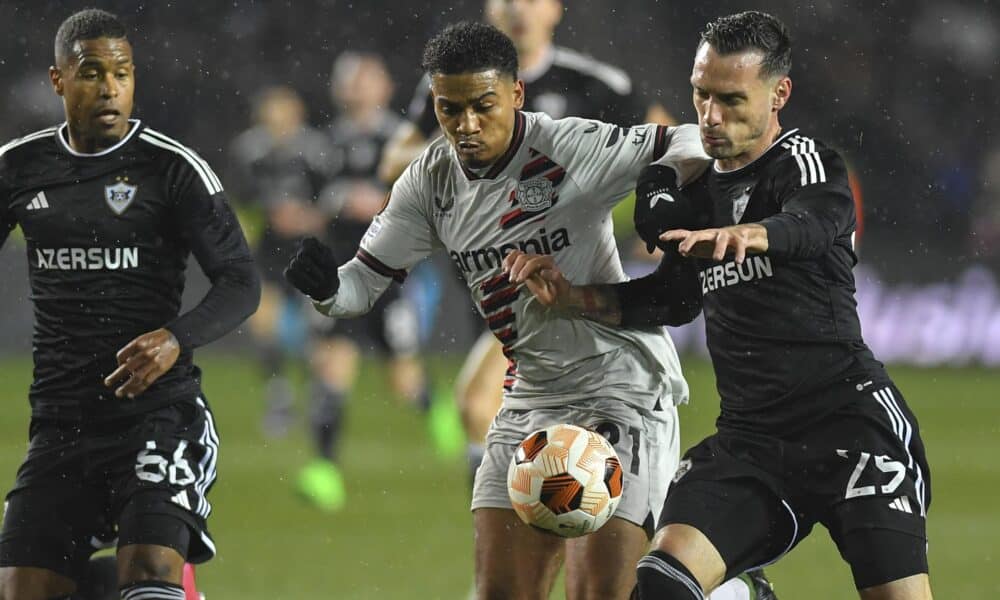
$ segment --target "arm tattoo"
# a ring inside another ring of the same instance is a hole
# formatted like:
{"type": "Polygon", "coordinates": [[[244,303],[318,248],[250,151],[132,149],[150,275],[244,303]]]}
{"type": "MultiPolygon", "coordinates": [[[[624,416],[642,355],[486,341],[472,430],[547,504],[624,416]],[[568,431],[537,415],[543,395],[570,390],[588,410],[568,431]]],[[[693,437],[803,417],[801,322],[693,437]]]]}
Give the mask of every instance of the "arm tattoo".
{"type": "Polygon", "coordinates": [[[588,285],[572,287],[566,308],[570,311],[588,319],[607,325],[616,326],[621,324],[621,309],[617,293],[612,285],[588,285]]]}

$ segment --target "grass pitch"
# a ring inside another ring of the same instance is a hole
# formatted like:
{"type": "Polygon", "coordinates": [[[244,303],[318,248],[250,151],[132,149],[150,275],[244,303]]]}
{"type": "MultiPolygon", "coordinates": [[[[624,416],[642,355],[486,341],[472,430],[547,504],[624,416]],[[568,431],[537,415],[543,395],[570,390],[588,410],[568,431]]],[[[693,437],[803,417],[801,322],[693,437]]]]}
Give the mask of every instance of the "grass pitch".
{"type": "MultiPolygon", "coordinates": [[[[216,414],[222,440],[218,482],[210,496],[215,510],[209,522],[219,548],[219,557],[199,569],[199,581],[209,600],[412,599],[466,599],[472,580],[472,534],[464,460],[437,456],[428,440],[424,418],[391,398],[384,371],[375,363],[365,363],[363,377],[351,402],[341,462],[349,492],[347,508],[337,514],[322,514],[299,501],[293,493],[292,478],[312,454],[302,426],[285,439],[268,441],[260,431],[263,383],[250,361],[202,352],[199,362],[205,373],[204,390],[216,414]]],[[[932,469],[933,499],[929,517],[932,584],[938,598],[992,599],[1000,596],[1000,511],[1000,372],[979,369],[929,370],[894,368],[889,370],[919,419],[932,469]]],[[[768,571],[782,600],[839,600],[855,597],[849,571],[822,527],[817,527],[810,538],[768,571]]],[[[26,397],[31,371],[28,359],[0,360],[0,388],[7,416],[0,421],[0,492],[5,493],[24,454],[29,410],[26,397]]],[[[687,447],[711,431],[718,407],[710,365],[696,359],[684,362],[694,402],[681,410],[683,446],[687,447]]],[[[447,387],[458,366],[458,359],[437,359],[431,365],[440,386],[447,387]]],[[[305,401],[298,405],[300,416],[306,411],[305,401]]]]}

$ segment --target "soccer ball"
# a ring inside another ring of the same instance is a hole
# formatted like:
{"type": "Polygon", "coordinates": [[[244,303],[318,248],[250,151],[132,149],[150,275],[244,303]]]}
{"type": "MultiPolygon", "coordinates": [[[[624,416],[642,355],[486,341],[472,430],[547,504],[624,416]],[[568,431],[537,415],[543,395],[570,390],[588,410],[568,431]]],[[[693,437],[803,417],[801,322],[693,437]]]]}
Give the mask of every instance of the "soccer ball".
{"type": "Polygon", "coordinates": [[[617,454],[609,442],[600,434],[574,425],[559,424],[534,432],[519,445],[512,458],[508,471],[508,490],[513,508],[526,524],[566,537],[577,537],[594,532],[606,523],[615,512],[623,491],[623,473],[617,454]]]}

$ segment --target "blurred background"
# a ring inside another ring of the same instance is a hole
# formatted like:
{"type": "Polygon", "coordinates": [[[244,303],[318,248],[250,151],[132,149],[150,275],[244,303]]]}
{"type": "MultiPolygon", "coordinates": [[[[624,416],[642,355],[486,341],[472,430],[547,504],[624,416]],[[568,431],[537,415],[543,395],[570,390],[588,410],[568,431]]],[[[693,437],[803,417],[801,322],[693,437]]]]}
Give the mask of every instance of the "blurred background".
{"type": "MultiPolygon", "coordinates": [[[[384,359],[385,341],[355,343],[354,354],[333,354],[336,363],[358,359],[353,373],[319,373],[321,381],[350,379],[352,387],[337,458],[346,496],[330,511],[297,499],[297,476],[315,453],[305,421],[315,421],[315,369],[309,366],[309,325],[279,287],[284,250],[272,239],[275,230],[292,237],[312,232],[322,214],[363,223],[385,194],[373,171],[381,145],[419,106],[420,52],[427,39],[450,21],[483,18],[482,0],[412,2],[323,0],[140,3],[132,1],[98,3],[126,21],[137,64],[136,117],[197,150],[219,173],[267,272],[273,288],[255,322],[198,354],[223,441],[211,526],[221,553],[198,573],[207,598],[465,598],[472,578],[472,537],[462,440],[439,438],[449,419],[434,412],[448,403],[456,372],[479,331],[445,255],[415,274],[399,294],[411,305],[417,339],[390,343],[416,349],[417,366],[384,359]]],[[[632,76],[633,92],[647,104],[658,103],[679,123],[694,120],[688,76],[699,31],[710,18],[748,8],[767,10],[785,20],[795,38],[792,99],[781,120],[842,150],[852,170],[863,219],[857,286],[865,338],[893,375],[921,422],[935,479],[930,515],[932,581],[939,598],[993,598],[1000,594],[998,501],[1000,437],[1000,182],[1000,68],[1000,8],[991,0],[688,2],[644,0],[566,0],[555,42],[617,66],[632,76]]],[[[0,75],[0,139],[4,141],[62,121],[62,106],[47,82],[55,30],[66,15],[95,3],[0,1],[0,75]]],[[[9,486],[26,444],[32,318],[23,243],[13,235],[0,252],[0,492],[9,486]]],[[[822,529],[770,571],[782,600],[852,598],[849,573],[822,529]]],[[[700,321],[672,332],[692,385],[692,404],[681,412],[684,446],[709,433],[718,405],[700,321]]],[[[197,301],[207,285],[194,265],[185,298],[197,301]]],[[[623,255],[632,257],[627,211],[621,221],[623,255]]]]}

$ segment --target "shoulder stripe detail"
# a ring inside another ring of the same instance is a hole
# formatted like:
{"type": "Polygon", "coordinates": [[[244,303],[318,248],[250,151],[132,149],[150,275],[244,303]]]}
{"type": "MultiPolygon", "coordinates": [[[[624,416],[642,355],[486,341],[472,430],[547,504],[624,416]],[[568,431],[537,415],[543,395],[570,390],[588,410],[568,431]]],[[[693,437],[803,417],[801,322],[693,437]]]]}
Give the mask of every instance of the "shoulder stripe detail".
{"type": "Polygon", "coordinates": [[[215,194],[224,190],[218,178],[206,162],[197,155],[194,151],[159,133],[147,128],[139,137],[148,143],[174,152],[184,157],[200,176],[210,194],[215,194]]]}
{"type": "Polygon", "coordinates": [[[1,146],[0,147],[0,156],[1,156],[11,149],[29,142],[53,135],[57,129],[57,127],[51,127],[38,131],[34,132],[20,138],[17,138],[1,146]]]}
{"type": "Polygon", "coordinates": [[[170,150],[184,157],[199,175],[210,194],[218,193],[221,190],[208,175],[199,161],[175,146],[162,141],[152,136],[144,134],[140,134],[140,139],[155,146],[170,150]]]}
{"type": "Polygon", "coordinates": [[[390,267],[368,252],[363,249],[359,249],[355,256],[366,266],[374,272],[384,277],[390,278],[401,284],[405,281],[407,274],[405,270],[390,267]]]}
{"type": "Polygon", "coordinates": [[[627,95],[632,93],[633,84],[631,79],[626,72],[616,67],[575,51],[561,47],[556,47],[554,53],[553,64],[583,72],[599,80],[620,95],[627,95]]]}
{"type": "Polygon", "coordinates": [[[782,143],[782,147],[789,150],[799,167],[801,176],[800,181],[800,186],[819,183],[825,183],[827,179],[823,162],[813,139],[797,135],[782,143]]]}

